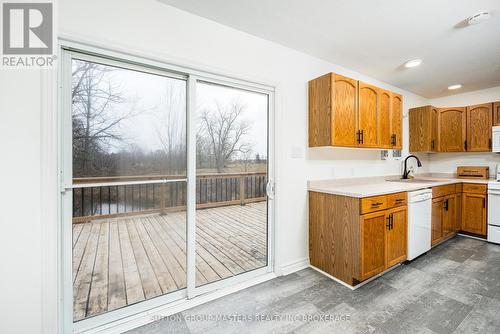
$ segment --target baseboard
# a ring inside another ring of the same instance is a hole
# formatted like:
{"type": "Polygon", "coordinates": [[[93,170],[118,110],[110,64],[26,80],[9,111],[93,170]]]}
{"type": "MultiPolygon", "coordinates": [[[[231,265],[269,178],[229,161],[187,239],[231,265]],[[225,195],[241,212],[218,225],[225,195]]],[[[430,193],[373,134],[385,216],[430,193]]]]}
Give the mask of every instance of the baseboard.
{"type": "Polygon", "coordinates": [[[456,234],[463,237],[465,237],[478,240],[487,242],[487,238],[483,238],[467,234],[461,233],[456,234]]]}
{"type": "Polygon", "coordinates": [[[310,264],[309,258],[305,258],[300,260],[290,262],[287,264],[281,266],[279,274],[285,276],[298,271],[308,268],[310,264]]]}
{"type": "Polygon", "coordinates": [[[345,282],[325,272],[318,268],[311,265],[309,267],[315,270],[331,279],[340,284],[354,291],[355,290],[378,278],[402,265],[399,263],[372,277],[354,286],[352,286],[345,282]]]}

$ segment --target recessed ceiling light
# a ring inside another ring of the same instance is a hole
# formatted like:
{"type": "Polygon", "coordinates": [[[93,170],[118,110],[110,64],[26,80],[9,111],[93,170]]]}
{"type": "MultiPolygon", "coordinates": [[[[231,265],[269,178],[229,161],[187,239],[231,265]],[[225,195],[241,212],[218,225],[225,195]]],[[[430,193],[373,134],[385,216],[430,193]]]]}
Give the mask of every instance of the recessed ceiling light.
{"type": "Polygon", "coordinates": [[[460,84],[453,84],[455,85],[450,85],[448,88],[448,90],[454,90],[459,89],[463,86],[460,84]]]}
{"type": "Polygon", "coordinates": [[[411,59],[413,60],[409,60],[403,65],[407,68],[411,68],[416,67],[422,64],[422,59],[411,59]]]}
{"type": "Polygon", "coordinates": [[[466,19],[467,24],[469,25],[473,25],[478,24],[490,18],[490,16],[489,12],[483,12],[476,14],[466,19]]]}

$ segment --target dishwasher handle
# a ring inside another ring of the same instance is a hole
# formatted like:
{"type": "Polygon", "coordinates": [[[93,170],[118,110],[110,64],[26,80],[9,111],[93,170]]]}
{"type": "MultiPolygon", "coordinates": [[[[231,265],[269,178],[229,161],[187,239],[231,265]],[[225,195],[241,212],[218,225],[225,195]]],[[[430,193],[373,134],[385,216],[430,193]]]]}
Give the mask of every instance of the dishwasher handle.
{"type": "Polygon", "coordinates": [[[432,196],[431,194],[423,194],[415,196],[410,199],[410,203],[415,203],[424,201],[429,200],[433,197],[432,196]]]}

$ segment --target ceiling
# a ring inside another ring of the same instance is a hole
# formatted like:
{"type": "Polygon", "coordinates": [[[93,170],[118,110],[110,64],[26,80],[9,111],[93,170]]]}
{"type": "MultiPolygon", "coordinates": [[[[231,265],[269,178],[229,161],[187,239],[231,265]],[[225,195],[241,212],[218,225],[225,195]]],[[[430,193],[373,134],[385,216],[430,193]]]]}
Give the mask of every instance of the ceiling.
{"type": "Polygon", "coordinates": [[[347,0],[159,0],[164,3],[234,28],[303,52],[351,69],[428,98],[432,98],[492,87],[500,86],[500,0],[494,0],[347,0]],[[464,26],[464,19],[481,11],[488,11],[492,14],[490,19],[478,25],[464,26]],[[423,58],[422,66],[406,70],[401,64],[412,58],[423,58]],[[448,91],[446,87],[457,82],[464,85],[460,90],[448,91]]]}

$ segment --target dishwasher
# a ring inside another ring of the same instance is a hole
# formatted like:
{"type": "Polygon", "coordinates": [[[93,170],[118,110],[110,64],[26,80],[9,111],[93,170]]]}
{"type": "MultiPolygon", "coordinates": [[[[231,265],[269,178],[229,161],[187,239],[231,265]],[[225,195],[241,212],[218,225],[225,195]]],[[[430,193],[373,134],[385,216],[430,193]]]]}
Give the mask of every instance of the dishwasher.
{"type": "Polygon", "coordinates": [[[412,260],[431,249],[431,232],[432,228],[431,223],[432,215],[431,211],[432,207],[432,189],[424,189],[411,192],[408,192],[408,249],[407,260],[412,260]]]}

